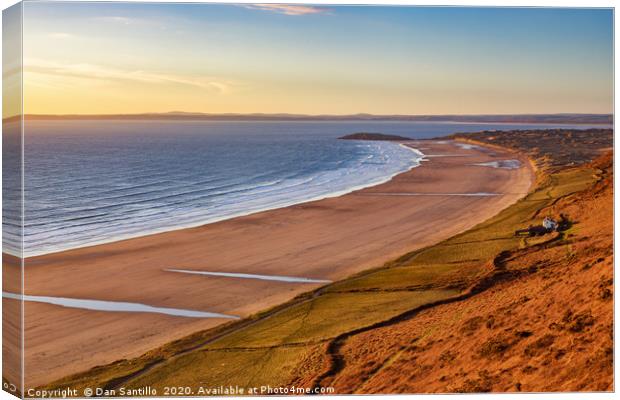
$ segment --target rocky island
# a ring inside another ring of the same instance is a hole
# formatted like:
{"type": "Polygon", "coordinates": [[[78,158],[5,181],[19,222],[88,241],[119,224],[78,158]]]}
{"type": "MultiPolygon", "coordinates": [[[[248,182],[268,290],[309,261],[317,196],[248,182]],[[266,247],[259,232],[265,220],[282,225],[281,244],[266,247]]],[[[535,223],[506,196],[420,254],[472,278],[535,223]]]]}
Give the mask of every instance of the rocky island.
{"type": "Polygon", "coordinates": [[[359,132],[360,133],[355,133],[343,136],[338,139],[345,140],[358,140],[379,141],[394,141],[411,140],[411,138],[396,135],[392,135],[379,133],[375,133],[359,132]]]}

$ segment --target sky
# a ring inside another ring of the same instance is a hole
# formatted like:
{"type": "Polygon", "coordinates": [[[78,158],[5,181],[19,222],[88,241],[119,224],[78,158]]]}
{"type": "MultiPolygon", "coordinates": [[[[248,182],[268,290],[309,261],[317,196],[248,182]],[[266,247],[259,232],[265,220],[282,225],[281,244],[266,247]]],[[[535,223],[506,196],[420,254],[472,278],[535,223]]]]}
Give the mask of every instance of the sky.
{"type": "Polygon", "coordinates": [[[508,114],[531,113],[613,113],[613,12],[609,9],[416,7],[388,6],[328,6],[255,4],[94,3],[26,2],[23,9],[24,112],[30,114],[101,114],[159,112],[346,114],[358,113],[387,114],[508,114]]]}
{"type": "Polygon", "coordinates": [[[22,102],[22,79],[21,69],[22,64],[21,47],[21,40],[19,40],[21,33],[21,7],[11,7],[3,11],[2,37],[3,35],[2,58],[3,79],[2,82],[2,112],[3,118],[21,114],[22,102]]]}

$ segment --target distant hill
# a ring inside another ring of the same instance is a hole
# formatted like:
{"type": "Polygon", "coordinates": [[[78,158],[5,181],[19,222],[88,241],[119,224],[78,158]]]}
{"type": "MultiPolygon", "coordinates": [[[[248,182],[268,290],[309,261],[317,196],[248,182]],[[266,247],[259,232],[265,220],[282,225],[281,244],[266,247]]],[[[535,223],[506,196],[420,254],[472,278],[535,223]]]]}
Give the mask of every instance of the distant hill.
{"type": "MultiPolygon", "coordinates": [[[[27,114],[23,117],[27,120],[84,120],[88,119],[101,120],[194,120],[263,121],[400,121],[443,122],[492,123],[542,123],[565,124],[613,124],[613,118],[612,114],[536,114],[494,115],[383,115],[361,114],[337,115],[312,115],[280,113],[276,114],[253,113],[249,114],[227,113],[219,114],[201,113],[175,112],[161,113],[86,115],[79,114],[67,115],[43,115],[27,114]]],[[[3,121],[20,120],[20,115],[3,119],[3,121]]]]}
{"type": "Polygon", "coordinates": [[[456,133],[441,139],[458,139],[468,141],[478,141],[490,144],[513,149],[527,154],[537,165],[538,169],[555,170],[571,166],[579,165],[593,161],[605,151],[613,149],[613,130],[596,128],[590,129],[564,129],[545,129],[490,131],[486,131],[466,133],[456,133]]]}
{"type": "Polygon", "coordinates": [[[396,135],[392,135],[377,133],[369,133],[362,132],[358,133],[355,133],[338,138],[344,140],[358,140],[379,141],[394,141],[411,140],[411,138],[396,135]]]}

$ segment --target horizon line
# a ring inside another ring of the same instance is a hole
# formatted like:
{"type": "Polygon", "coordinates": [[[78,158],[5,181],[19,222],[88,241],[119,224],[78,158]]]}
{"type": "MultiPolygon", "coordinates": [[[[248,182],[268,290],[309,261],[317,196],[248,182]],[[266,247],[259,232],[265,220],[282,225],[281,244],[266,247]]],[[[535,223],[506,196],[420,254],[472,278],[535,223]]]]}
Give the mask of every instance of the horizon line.
{"type": "Polygon", "coordinates": [[[280,120],[341,120],[345,119],[364,120],[389,120],[434,121],[479,122],[521,122],[556,123],[609,124],[613,123],[613,113],[576,113],[572,112],[560,113],[526,113],[504,114],[486,114],[482,113],[472,114],[373,114],[369,113],[337,114],[270,113],[216,113],[169,111],[165,112],[120,113],[100,114],[18,114],[2,119],[3,123],[22,119],[27,120],[51,120],[108,119],[174,119],[178,120],[185,119],[209,119],[280,120]]]}

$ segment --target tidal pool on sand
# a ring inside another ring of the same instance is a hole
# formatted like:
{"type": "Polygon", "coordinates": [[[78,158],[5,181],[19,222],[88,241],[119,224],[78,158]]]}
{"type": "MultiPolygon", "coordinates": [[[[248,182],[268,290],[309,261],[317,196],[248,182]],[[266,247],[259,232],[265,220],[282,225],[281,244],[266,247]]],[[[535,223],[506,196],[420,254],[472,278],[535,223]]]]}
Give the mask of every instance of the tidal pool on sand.
{"type": "Polygon", "coordinates": [[[2,292],[2,298],[50,304],[71,308],[87,309],[97,311],[120,312],[132,312],[153,313],[194,318],[213,318],[240,319],[236,316],[216,313],[182,309],[158,307],[137,303],[121,302],[57,297],[41,296],[23,295],[7,292],[2,292]]]}
{"type": "Polygon", "coordinates": [[[203,271],[194,270],[174,269],[165,269],[165,271],[172,272],[201,275],[227,277],[245,279],[253,279],[284,282],[297,283],[331,283],[332,281],[328,280],[299,277],[282,276],[274,275],[262,275],[256,274],[234,273],[203,271]]]}

